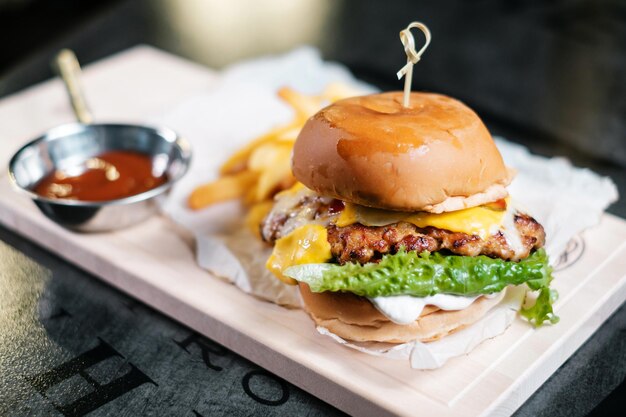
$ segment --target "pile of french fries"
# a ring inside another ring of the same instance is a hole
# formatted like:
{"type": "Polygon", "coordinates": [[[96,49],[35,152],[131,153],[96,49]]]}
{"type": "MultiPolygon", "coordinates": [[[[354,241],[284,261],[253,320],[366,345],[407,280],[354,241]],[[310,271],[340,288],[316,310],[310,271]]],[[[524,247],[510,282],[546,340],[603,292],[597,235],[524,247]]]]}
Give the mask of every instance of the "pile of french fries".
{"type": "Polygon", "coordinates": [[[276,127],[265,134],[253,140],[234,154],[221,166],[218,180],[195,187],[188,199],[188,204],[191,209],[198,210],[217,203],[240,198],[249,209],[247,222],[253,232],[258,233],[258,224],[271,208],[274,194],[289,188],[297,182],[291,173],[290,158],[293,145],[306,120],[326,105],[338,100],[360,94],[356,90],[343,84],[331,84],[319,95],[314,96],[302,94],[288,87],[281,88],[277,95],[294,109],[295,115],[290,123],[276,127]]]}

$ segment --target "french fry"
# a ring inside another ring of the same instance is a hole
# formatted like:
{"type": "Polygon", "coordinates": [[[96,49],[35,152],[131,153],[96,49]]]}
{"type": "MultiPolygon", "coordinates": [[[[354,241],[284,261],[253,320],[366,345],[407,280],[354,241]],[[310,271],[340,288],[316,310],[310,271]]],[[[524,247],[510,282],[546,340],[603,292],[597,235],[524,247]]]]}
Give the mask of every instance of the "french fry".
{"type": "Polygon", "coordinates": [[[220,168],[220,174],[224,175],[236,173],[246,168],[248,159],[255,149],[265,144],[276,140],[287,141],[295,141],[299,132],[307,118],[317,112],[326,102],[330,102],[354,95],[359,94],[356,90],[339,83],[330,84],[319,97],[306,95],[298,92],[288,87],[283,87],[278,91],[278,95],[293,108],[296,113],[296,117],[294,121],[286,125],[275,128],[251,142],[231,156],[220,168]]]}
{"type": "Polygon", "coordinates": [[[220,168],[220,178],[211,183],[199,186],[189,197],[188,204],[192,209],[199,209],[215,203],[240,198],[249,207],[250,215],[247,219],[248,223],[261,220],[261,206],[264,210],[271,206],[273,195],[277,192],[291,187],[296,181],[291,172],[290,165],[290,158],[293,145],[306,120],[327,104],[341,99],[360,94],[356,90],[343,84],[335,83],[329,85],[319,96],[306,95],[287,87],[281,88],[277,95],[295,110],[295,116],[290,123],[276,127],[252,141],[232,155],[220,168]]]}
{"type": "Polygon", "coordinates": [[[262,201],[271,197],[276,191],[280,189],[280,185],[284,183],[291,184],[295,183],[295,179],[291,172],[290,164],[282,164],[274,170],[268,170],[262,173],[256,187],[256,201],[262,201]]]}
{"type": "Polygon", "coordinates": [[[252,205],[247,214],[245,221],[246,225],[249,229],[257,238],[261,239],[260,229],[260,225],[262,221],[269,212],[273,205],[273,201],[267,200],[262,202],[252,205]]]}
{"type": "Polygon", "coordinates": [[[242,198],[243,199],[243,203],[247,206],[251,206],[257,203],[258,203],[258,201],[256,197],[257,195],[257,187],[258,181],[257,181],[247,190],[242,198]]]}
{"type": "Polygon", "coordinates": [[[334,102],[346,98],[361,95],[363,92],[358,90],[353,87],[340,83],[330,83],[324,90],[321,96],[330,102],[334,102]]]}
{"type": "Polygon", "coordinates": [[[280,134],[276,135],[275,139],[276,141],[287,142],[295,142],[303,126],[304,125],[298,125],[293,127],[280,133],[280,134]]]}
{"type": "Polygon", "coordinates": [[[294,131],[298,132],[302,126],[300,123],[293,122],[287,125],[274,128],[269,132],[252,141],[244,147],[233,154],[220,168],[220,175],[226,175],[236,173],[246,168],[248,159],[253,151],[260,146],[269,142],[274,141],[278,138],[283,138],[287,135],[292,136],[294,131]]]}
{"type": "Polygon", "coordinates": [[[251,171],[245,170],[236,174],[222,177],[213,182],[197,187],[191,194],[188,199],[188,206],[192,209],[197,210],[212,204],[242,197],[258,178],[258,174],[251,171]]]}
{"type": "Polygon", "coordinates": [[[290,158],[292,147],[292,143],[276,142],[272,142],[259,147],[251,154],[248,164],[251,170],[259,172],[259,176],[255,191],[254,202],[262,201],[270,197],[273,193],[285,179],[292,178],[290,163],[290,158]]]}
{"type": "Polygon", "coordinates": [[[321,109],[321,101],[318,97],[306,95],[296,91],[288,87],[283,87],[278,92],[278,96],[288,103],[295,111],[297,118],[303,121],[307,119],[321,109]]]}
{"type": "Polygon", "coordinates": [[[289,161],[290,153],[294,144],[287,142],[283,142],[276,141],[264,144],[256,148],[251,154],[248,161],[248,169],[255,171],[262,171],[266,169],[271,169],[275,163],[279,161],[286,156],[287,161],[289,161]]]}

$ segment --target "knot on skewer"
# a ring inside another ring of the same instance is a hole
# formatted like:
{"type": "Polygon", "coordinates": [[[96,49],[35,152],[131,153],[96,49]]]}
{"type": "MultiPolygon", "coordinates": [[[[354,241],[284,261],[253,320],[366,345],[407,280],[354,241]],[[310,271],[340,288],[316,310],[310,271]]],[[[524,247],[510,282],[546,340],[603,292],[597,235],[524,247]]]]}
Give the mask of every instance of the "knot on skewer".
{"type": "Polygon", "coordinates": [[[398,80],[405,76],[404,100],[403,107],[409,107],[410,90],[412,78],[412,71],[413,65],[419,61],[423,53],[429,45],[431,38],[430,32],[426,25],[420,22],[412,22],[404,30],[400,31],[400,39],[404,47],[404,50],[407,56],[407,62],[397,73],[398,80]],[[410,29],[417,28],[424,32],[425,39],[425,43],[419,51],[415,51],[415,41],[410,29]]]}
{"type": "Polygon", "coordinates": [[[411,33],[409,29],[405,29],[400,32],[400,38],[407,56],[407,63],[396,73],[399,80],[406,74],[409,69],[409,67],[417,63],[420,59],[420,55],[416,52],[415,47],[415,43],[414,38],[411,33]]]}

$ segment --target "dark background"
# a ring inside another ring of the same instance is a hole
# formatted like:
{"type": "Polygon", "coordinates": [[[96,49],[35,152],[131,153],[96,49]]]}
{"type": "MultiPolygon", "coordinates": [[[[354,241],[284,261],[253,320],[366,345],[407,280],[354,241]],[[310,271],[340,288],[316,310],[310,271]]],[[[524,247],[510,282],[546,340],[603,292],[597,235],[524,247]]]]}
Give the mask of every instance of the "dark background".
{"type": "MultiPolygon", "coordinates": [[[[140,43],[153,45],[216,69],[245,58],[283,52],[305,42],[320,48],[325,58],[345,63],[358,77],[385,89],[402,89],[394,74],[406,61],[397,33],[412,20],[421,20],[429,26],[434,39],[414,71],[414,89],[437,91],[461,98],[481,115],[492,132],[524,144],[539,155],[565,155],[575,163],[612,177],[623,196],[626,192],[626,2],[621,0],[511,0],[507,1],[483,0],[465,1],[249,0],[0,0],[0,98],[53,76],[49,62],[61,47],[73,48],[84,65],[140,43]]],[[[623,308],[519,410],[520,415],[583,415],[600,403],[626,376],[626,313],[623,308]]],[[[89,307],[80,306],[81,292],[91,292],[89,285],[61,291],[57,308],[71,310],[75,317],[89,307]]],[[[1,228],[0,238],[37,260],[38,249],[1,228]]],[[[313,415],[332,412],[302,392],[294,391],[293,399],[313,415]]],[[[65,263],[55,259],[47,265],[54,273],[47,297],[70,284],[55,277],[65,263]]],[[[595,411],[605,413],[612,404],[624,407],[624,382],[595,411]]],[[[149,311],[143,319],[152,329],[182,328],[149,311]]],[[[75,344],[68,342],[66,348],[76,354],[94,346],[94,339],[75,344]]],[[[112,290],[103,290],[108,303],[125,302],[122,295],[112,290]]],[[[626,218],[626,200],[622,199],[608,210],[626,218]]],[[[241,358],[230,356],[236,369],[255,369],[241,358]]],[[[65,326],[56,339],[69,339],[72,327],[65,326]]],[[[270,411],[251,407],[236,409],[242,413],[270,411]]],[[[124,314],[109,306],[115,318],[124,314]]],[[[229,411],[227,399],[217,405],[229,411]]]]}
{"type": "MultiPolygon", "coordinates": [[[[221,68],[240,59],[271,53],[284,52],[304,42],[319,47],[325,58],[344,63],[359,77],[384,89],[402,89],[402,84],[394,76],[406,60],[397,34],[409,21],[418,19],[428,24],[434,40],[415,70],[414,89],[442,92],[463,100],[478,112],[493,132],[527,145],[535,152],[546,155],[566,155],[580,166],[586,166],[613,178],[622,194],[626,193],[626,2],[622,0],[452,0],[434,1],[318,0],[238,0],[233,2],[216,0],[0,0],[0,97],[53,76],[49,62],[61,47],[71,47],[84,65],[139,43],[151,44],[214,68],[221,68]]],[[[626,202],[621,201],[610,210],[626,218],[626,202]]]]}

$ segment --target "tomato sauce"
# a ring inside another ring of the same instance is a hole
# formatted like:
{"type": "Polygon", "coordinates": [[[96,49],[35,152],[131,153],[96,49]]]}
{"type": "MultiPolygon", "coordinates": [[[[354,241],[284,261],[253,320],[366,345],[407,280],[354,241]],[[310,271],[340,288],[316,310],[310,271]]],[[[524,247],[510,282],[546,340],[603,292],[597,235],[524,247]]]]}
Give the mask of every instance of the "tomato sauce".
{"type": "Polygon", "coordinates": [[[33,191],[41,196],[51,198],[73,199],[85,201],[107,201],[136,195],[157,187],[165,183],[168,177],[164,174],[160,175],[154,175],[152,160],[148,155],[130,151],[111,151],[88,159],[80,164],[61,170],[57,170],[49,174],[36,184],[33,191]]]}

